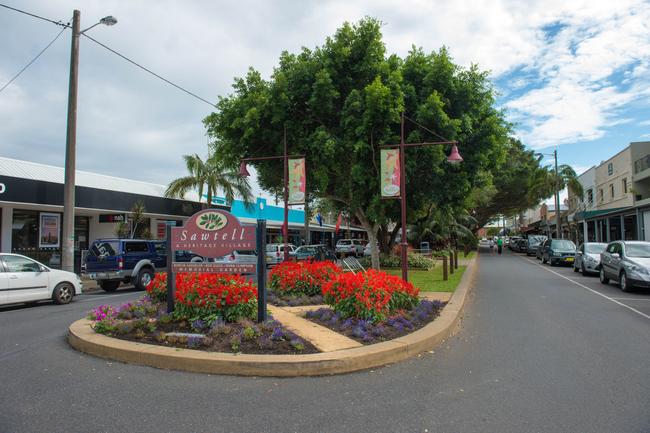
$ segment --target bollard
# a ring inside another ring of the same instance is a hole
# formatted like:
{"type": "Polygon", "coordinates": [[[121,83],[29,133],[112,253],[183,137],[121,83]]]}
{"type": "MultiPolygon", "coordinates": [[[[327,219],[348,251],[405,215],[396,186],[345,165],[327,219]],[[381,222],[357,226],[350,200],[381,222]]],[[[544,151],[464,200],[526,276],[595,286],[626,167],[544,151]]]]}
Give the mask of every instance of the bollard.
{"type": "Polygon", "coordinates": [[[448,280],[448,273],[447,256],[445,255],[442,256],[443,264],[443,280],[446,281],[448,280]]]}
{"type": "Polygon", "coordinates": [[[455,269],[458,269],[458,251],[456,248],[454,251],[454,265],[455,269]]]}
{"type": "Polygon", "coordinates": [[[453,251],[449,251],[449,274],[452,275],[454,274],[453,255],[453,251]]]}

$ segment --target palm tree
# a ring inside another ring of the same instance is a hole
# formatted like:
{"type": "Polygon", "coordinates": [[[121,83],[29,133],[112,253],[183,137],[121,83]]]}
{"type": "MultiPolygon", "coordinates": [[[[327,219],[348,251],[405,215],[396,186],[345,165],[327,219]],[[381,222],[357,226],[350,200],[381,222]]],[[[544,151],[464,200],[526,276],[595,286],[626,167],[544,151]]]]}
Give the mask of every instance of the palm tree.
{"type": "Polygon", "coordinates": [[[211,206],[213,198],[219,191],[223,191],[226,201],[232,203],[238,194],[249,207],[253,199],[250,185],[247,179],[240,176],[237,170],[227,166],[214,155],[204,161],[195,153],[194,155],[182,155],[189,175],[173,180],[168,186],[164,196],[172,198],[182,198],[189,190],[198,190],[199,203],[203,196],[203,190],[207,191],[207,207],[211,206]]]}
{"type": "MultiPolygon", "coordinates": [[[[582,184],[578,181],[578,176],[571,166],[563,164],[558,166],[558,170],[557,177],[553,166],[539,167],[530,178],[529,191],[530,196],[549,198],[555,194],[556,183],[559,192],[568,187],[577,197],[582,197],[583,193],[583,189],[582,184]]],[[[543,156],[538,156],[540,162],[543,156]]]]}

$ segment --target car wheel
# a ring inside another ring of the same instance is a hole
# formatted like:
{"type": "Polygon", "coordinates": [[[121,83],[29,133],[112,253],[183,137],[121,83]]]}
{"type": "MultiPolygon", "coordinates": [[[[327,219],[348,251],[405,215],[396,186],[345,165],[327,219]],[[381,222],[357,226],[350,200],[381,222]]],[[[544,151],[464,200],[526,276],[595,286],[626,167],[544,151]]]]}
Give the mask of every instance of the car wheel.
{"type": "Polygon", "coordinates": [[[99,281],[99,285],[104,291],[108,292],[112,292],[116,291],[120,284],[120,282],[118,281],[99,281]]]}
{"type": "Polygon", "coordinates": [[[609,282],[609,278],[606,277],[604,269],[601,266],[599,275],[600,281],[603,284],[608,284],[609,282]]]}
{"type": "Polygon", "coordinates": [[[137,289],[142,290],[146,290],[146,288],[153,279],[154,275],[153,271],[147,268],[141,269],[138,275],[137,281],[135,285],[137,289]]]}
{"type": "Polygon", "coordinates": [[[557,264],[557,262],[551,259],[548,261],[550,262],[550,266],[556,266],[557,264]]]}
{"type": "Polygon", "coordinates": [[[57,285],[53,293],[53,299],[56,304],[66,304],[70,303],[73,298],[74,294],[74,287],[69,283],[64,282],[57,285]]]}
{"type": "Polygon", "coordinates": [[[584,263],[582,263],[581,266],[581,272],[583,276],[587,276],[588,275],[584,263]]]}
{"type": "Polygon", "coordinates": [[[194,257],[189,261],[192,263],[202,263],[204,261],[202,257],[194,257]]]}
{"type": "Polygon", "coordinates": [[[625,272],[621,272],[621,274],[619,278],[619,285],[620,289],[624,292],[629,292],[631,288],[630,285],[627,280],[626,274],[625,272]]]}

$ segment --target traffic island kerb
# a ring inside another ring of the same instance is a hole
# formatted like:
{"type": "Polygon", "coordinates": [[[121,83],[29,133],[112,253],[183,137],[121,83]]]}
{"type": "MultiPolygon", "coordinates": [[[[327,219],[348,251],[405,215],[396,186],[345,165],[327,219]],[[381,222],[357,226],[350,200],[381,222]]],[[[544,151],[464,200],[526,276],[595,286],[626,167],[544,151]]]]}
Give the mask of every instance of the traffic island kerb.
{"type": "Polygon", "coordinates": [[[187,349],[180,349],[133,342],[112,338],[94,332],[89,319],[81,319],[70,325],[68,340],[71,346],[80,351],[97,357],[165,369],[214,374],[226,374],[248,376],[286,377],[332,375],[370,369],[403,360],[432,349],[453,334],[461,318],[468,294],[474,284],[478,271],[478,261],[475,257],[469,264],[456,290],[447,304],[435,320],[422,328],[408,335],[388,341],[365,346],[314,354],[298,355],[263,355],[218,353],[187,349]]]}

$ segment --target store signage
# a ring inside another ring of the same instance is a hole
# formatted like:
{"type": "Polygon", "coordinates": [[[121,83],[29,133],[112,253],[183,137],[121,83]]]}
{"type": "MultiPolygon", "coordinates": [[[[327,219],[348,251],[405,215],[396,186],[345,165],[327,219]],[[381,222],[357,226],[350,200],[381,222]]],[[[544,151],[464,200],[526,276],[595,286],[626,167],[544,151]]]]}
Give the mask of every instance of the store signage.
{"type": "Polygon", "coordinates": [[[183,263],[176,262],[172,264],[172,272],[195,273],[220,273],[243,274],[254,274],[256,270],[255,264],[251,263],[205,263],[181,262],[183,263]]]}
{"type": "Polygon", "coordinates": [[[171,227],[172,240],[172,246],[174,250],[189,250],[204,257],[219,257],[227,255],[238,249],[247,250],[256,250],[256,225],[242,225],[236,217],[228,212],[214,209],[208,209],[195,214],[187,220],[184,227],[171,227]]]}
{"type": "Polygon", "coordinates": [[[288,203],[292,205],[301,204],[305,204],[306,188],[306,175],[305,158],[297,158],[295,159],[289,159],[288,164],[289,180],[288,178],[289,196],[288,203]]]}
{"type": "Polygon", "coordinates": [[[5,192],[6,188],[6,187],[4,183],[0,183],[0,194],[3,194],[5,192]]]}
{"type": "Polygon", "coordinates": [[[111,223],[126,222],[127,218],[125,214],[100,214],[99,217],[99,222],[102,223],[111,223]]]}
{"type": "Polygon", "coordinates": [[[382,198],[400,198],[400,172],[399,149],[381,149],[380,154],[381,190],[381,194],[382,198]]]}

